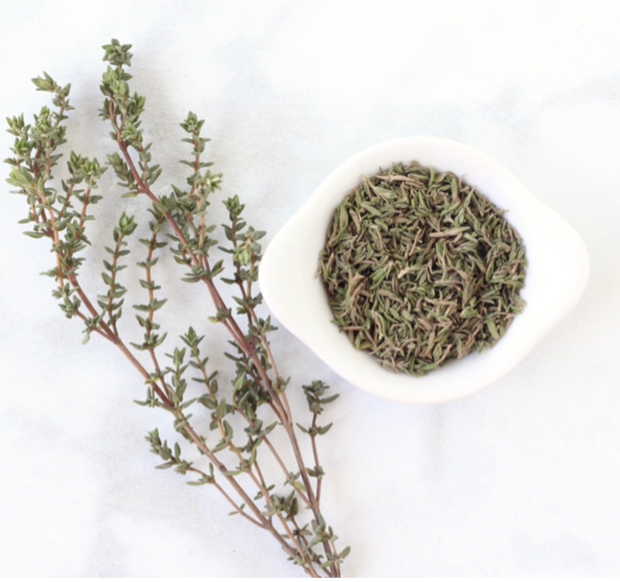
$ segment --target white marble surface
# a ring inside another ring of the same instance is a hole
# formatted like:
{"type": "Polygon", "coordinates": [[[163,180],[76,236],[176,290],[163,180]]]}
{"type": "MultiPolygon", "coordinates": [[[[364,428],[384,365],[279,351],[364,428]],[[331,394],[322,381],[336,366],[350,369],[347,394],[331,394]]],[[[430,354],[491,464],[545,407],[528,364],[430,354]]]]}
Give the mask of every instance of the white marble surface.
{"type": "MultiPolygon", "coordinates": [[[[382,400],[348,386],[284,330],[274,342],[282,367],[292,375],[291,397],[300,412],[305,405],[297,386],[319,377],[342,395],[328,412],[335,425],[322,444],[322,462],[326,468],[325,511],[344,543],[354,548],[344,568],[347,576],[620,576],[620,304],[620,172],[620,3],[599,1],[288,2],[56,1],[0,2],[0,111],[3,116],[35,112],[45,101],[28,80],[45,69],[62,83],[72,82],[75,111],[69,124],[71,146],[85,154],[102,156],[111,147],[105,127],[96,118],[102,45],[112,37],[134,44],[135,88],[148,95],[145,131],[157,141],[154,152],[171,179],[180,181],[177,124],[190,109],[207,119],[211,156],[225,176],[225,193],[241,195],[253,223],[273,235],[338,163],[375,142],[407,135],[434,135],[462,141],[494,156],[581,233],[591,254],[591,281],[578,307],[507,377],[475,396],[448,405],[413,407],[382,400]]],[[[166,416],[131,404],[144,395],[140,380],[112,348],[95,339],[82,348],[80,326],[63,318],[50,294],[52,281],[37,274],[51,266],[47,247],[20,234],[25,205],[3,185],[0,244],[0,576],[299,576],[272,540],[228,512],[214,489],[186,487],[178,474],[153,470],[156,460],[141,437],[155,426],[167,427],[166,416]]],[[[206,300],[201,291],[173,284],[164,320],[174,333],[193,323],[208,330],[206,300]]],[[[116,212],[112,176],[91,239],[103,241],[116,212]]],[[[171,284],[179,272],[171,261],[163,261],[158,279],[171,284]]],[[[98,272],[95,266],[85,269],[86,285],[96,288],[98,272]]],[[[5,158],[12,138],[5,133],[0,139],[5,158]]]]}

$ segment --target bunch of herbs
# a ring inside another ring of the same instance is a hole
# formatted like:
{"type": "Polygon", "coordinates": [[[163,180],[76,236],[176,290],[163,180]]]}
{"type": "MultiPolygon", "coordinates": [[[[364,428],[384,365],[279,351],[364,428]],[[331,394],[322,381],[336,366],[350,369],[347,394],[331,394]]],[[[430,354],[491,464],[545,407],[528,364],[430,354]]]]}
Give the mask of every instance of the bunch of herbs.
{"type": "Polygon", "coordinates": [[[201,135],[204,122],[190,112],[182,124],[191,157],[181,162],[190,168],[186,186],[157,189],[155,185],[163,170],[152,160],[151,147],[141,126],[146,98],[130,90],[131,46],[114,40],[103,48],[108,66],[102,78],[103,105],[99,114],[109,125],[116,152],[107,156],[107,164],[71,151],[64,179],[58,180],[57,168],[66,134],[70,86],[61,87],[47,74],[32,80],[38,90],[52,93],[52,108],[45,106],[29,125],[22,114],[8,119],[9,132],[15,136],[9,181],[27,203],[28,215],[22,222],[31,225],[27,235],[50,242],[55,266],[46,273],[56,282],[53,294],[67,318],[82,320],[85,343],[92,335],[111,343],[132,363],[146,387],[146,397],[138,404],[168,410],[179,439],[170,443],[154,428],[146,437],[152,452],[161,458],[160,466],[190,477],[190,486],[210,485],[218,490],[231,506],[232,512],[273,536],[289,558],[313,577],[338,577],[349,548],[337,550],[335,533],[321,512],[321,489],[325,472],[318,459],[317,439],[332,426],[317,424],[325,405],[336,398],[320,380],[302,387],[310,413],[309,423],[294,422],[286,391],[289,380],[281,374],[267,337],[275,330],[270,318],[257,314],[262,298],[256,287],[263,233],[245,223],[244,206],[236,195],[223,201],[230,221],[222,227],[226,243],[219,247],[231,261],[212,261],[212,249],[219,244],[214,235],[217,226],[209,222],[208,208],[213,194],[221,187],[222,175],[211,171],[211,163],[203,160],[207,139],[201,135]],[[101,199],[100,179],[109,166],[116,174],[125,197],[143,196],[148,202],[150,235],[138,241],[141,278],[136,282],[143,290],[144,302],[132,307],[143,336],[142,342],[127,342],[122,322],[126,289],[122,272],[135,245],[130,244],[139,221],[122,211],[107,243],[102,243],[108,255],[101,273],[103,291],[92,297],[81,284],[81,268],[88,255],[83,252],[91,242],[86,236],[93,206],[101,199]],[[155,277],[161,252],[170,252],[183,271],[182,280],[202,285],[216,308],[211,321],[227,329],[230,345],[222,347],[234,370],[228,382],[222,382],[217,370],[210,368],[203,336],[192,326],[175,343],[168,338],[159,315],[167,301],[155,277]],[[310,464],[304,460],[297,430],[307,435],[312,456],[310,464]],[[226,303],[220,291],[222,283],[237,289],[233,307],[226,303]],[[199,430],[192,419],[193,412],[206,414],[210,421],[207,430],[199,430]],[[189,385],[199,386],[199,396],[189,399],[185,396],[189,385]],[[287,451],[275,444],[285,441],[287,451]],[[285,439],[274,438],[279,430],[285,439]]]}

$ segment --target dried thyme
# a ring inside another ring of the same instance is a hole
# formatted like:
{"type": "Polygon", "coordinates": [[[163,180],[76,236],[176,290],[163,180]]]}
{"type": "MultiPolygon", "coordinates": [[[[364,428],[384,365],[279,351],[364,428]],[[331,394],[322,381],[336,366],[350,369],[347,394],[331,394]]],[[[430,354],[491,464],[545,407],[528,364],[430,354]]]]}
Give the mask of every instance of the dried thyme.
{"type": "Polygon", "coordinates": [[[475,189],[452,173],[436,171],[414,162],[408,165],[400,163],[370,178],[363,177],[361,186],[351,191],[336,209],[327,233],[326,245],[320,254],[320,275],[324,283],[335,322],[356,348],[371,353],[389,370],[420,376],[450,361],[491,346],[504,334],[515,316],[523,310],[524,302],[518,293],[524,285],[527,263],[523,241],[497,207],[475,189]]]}

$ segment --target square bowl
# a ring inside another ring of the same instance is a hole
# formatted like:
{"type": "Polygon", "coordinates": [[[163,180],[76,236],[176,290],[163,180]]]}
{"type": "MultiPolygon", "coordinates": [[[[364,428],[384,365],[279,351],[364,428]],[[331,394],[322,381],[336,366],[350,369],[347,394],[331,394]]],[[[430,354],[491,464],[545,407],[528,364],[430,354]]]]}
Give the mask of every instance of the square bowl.
{"type": "Polygon", "coordinates": [[[335,372],[355,386],[381,397],[412,404],[433,404],[451,401],[477,392],[497,381],[515,367],[576,304],[583,293],[589,276],[589,258],[584,242],[578,234],[565,220],[539,200],[505,168],[482,152],[456,141],[431,137],[407,137],[380,143],[357,154],[336,168],[313,193],[304,205],[280,230],[266,249],[259,271],[259,282],[265,301],[279,322],[304,343],[335,372]],[[397,162],[413,162],[456,174],[507,213],[506,218],[522,237],[529,265],[521,297],[527,302],[523,312],[515,317],[504,336],[491,348],[454,360],[422,377],[416,377],[387,370],[370,354],[356,349],[334,323],[323,283],[318,276],[319,255],[325,244],[327,230],[335,209],[344,199],[347,193],[361,184],[362,175],[371,176],[397,162]]]}

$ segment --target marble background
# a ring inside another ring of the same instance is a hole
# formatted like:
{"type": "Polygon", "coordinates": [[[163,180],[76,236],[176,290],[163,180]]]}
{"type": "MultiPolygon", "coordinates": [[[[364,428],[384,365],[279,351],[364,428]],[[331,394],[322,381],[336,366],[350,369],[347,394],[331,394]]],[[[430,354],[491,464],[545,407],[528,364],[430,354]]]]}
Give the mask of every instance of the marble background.
{"type": "MultiPolygon", "coordinates": [[[[29,79],[44,70],[72,88],[74,111],[69,123],[70,147],[102,158],[112,147],[104,124],[96,119],[103,44],[113,37],[134,45],[135,88],[148,96],[145,132],[155,143],[153,154],[167,172],[159,186],[181,181],[178,123],[190,109],[206,119],[210,155],[225,178],[225,195],[240,194],[253,223],[272,237],[332,169],[356,152],[381,140],[408,135],[435,135],[465,142],[495,157],[582,234],[591,256],[591,280],[578,307],[507,377],[473,397],[441,406],[412,407],[381,400],[344,383],[284,329],[273,342],[285,372],[292,375],[291,400],[302,415],[305,405],[298,386],[320,377],[342,395],[327,412],[335,426],[322,443],[325,512],[344,543],[354,548],[344,568],[347,576],[620,576],[620,228],[620,3],[616,1],[263,1],[1,1],[0,6],[0,114],[35,113],[46,97],[34,91],[29,79]]],[[[3,184],[0,225],[0,576],[301,576],[268,535],[233,517],[214,489],[186,487],[178,474],[152,469],[157,462],[142,437],[156,426],[172,437],[166,416],[131,403],[144,395],[141,381],[111,346],[95,339],[82,348],[80,324],[66,321],[51,298],[52,281],[38,275],[52,266],[47,246],[21,235],[25,204],[3,184]]],[[[209,308],[203,291],[175,284],[179,271],[172,261],[162,261],[158,277],[171,299],[161,316],[173,335],[193,324],[220,338],[208,322],[209,308]]],[[[90,238],[105,245],[119,205],[111,174],[90,238]]],[[[85,284],[97,292],[100,248],[88,251],[95,264],[84,269],[85,284]]],[[[127,332],[133,341],[141,335],[127,316],[127,332]]],[[[1,146],[6,158],[12,138],[3,132],[1,146]]],[[[141,213],[139,202],[130,200],[129,209],[141,213]]],[[[224,219],[217,203],[215,221],[224,219]]]]}

